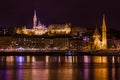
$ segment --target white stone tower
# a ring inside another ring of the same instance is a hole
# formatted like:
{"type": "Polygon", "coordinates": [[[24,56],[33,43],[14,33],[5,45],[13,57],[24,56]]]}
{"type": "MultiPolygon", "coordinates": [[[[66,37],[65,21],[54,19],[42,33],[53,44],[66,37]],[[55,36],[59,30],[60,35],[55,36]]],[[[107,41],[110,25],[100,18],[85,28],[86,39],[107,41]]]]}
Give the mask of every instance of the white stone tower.
{"type": "Polygon", "coordinates": [[[102,28],[102,49],[105,50],[107,49],[107,39],[106,26],[105,19],[105,15],[103,13],[103,17],[102,28]]]}
{"type": "Polygon", "coordinates": [[[37,25],[37,21],[36,10],[34,10],[34,14],[33,21],[33,27],[34,29],[37,25]]]}

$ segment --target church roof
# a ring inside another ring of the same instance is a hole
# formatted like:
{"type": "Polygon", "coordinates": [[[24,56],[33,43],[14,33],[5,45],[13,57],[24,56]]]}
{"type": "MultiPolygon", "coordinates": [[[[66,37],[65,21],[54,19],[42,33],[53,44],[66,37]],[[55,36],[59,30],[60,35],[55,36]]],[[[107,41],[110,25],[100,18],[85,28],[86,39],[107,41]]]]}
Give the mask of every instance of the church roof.
{"type": "Polygon", "coordinates": [[[100,39],[101,36],[99,32],[97,26],[96,28],[93,35],[94,39],[95,37],[99,37],[100,39]]]}

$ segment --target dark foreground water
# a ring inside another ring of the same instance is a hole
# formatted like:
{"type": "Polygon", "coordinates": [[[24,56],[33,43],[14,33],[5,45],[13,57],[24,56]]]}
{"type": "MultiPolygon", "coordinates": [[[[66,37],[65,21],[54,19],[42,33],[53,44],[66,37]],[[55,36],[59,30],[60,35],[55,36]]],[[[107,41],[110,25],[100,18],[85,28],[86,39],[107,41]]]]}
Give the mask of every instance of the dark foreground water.
{"type": "Polygon", "coordinates": [[[0,59],[0,80],[119,80],[120,78],[120,57],[118,56],[114,57],[116,56],[1,56],[0,59]]]}

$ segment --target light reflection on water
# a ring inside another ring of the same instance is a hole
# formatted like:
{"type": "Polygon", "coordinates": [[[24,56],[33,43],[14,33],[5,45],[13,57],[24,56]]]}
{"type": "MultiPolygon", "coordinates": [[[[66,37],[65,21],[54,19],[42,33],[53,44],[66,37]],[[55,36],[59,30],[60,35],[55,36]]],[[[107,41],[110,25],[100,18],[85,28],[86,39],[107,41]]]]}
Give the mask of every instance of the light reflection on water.
{"type": "Polygon", "coordinates": [[[0,80],[117,80],[120,78],[119,73],[120,75],[120,61],[119,56],[0,56],[0,80]]]}

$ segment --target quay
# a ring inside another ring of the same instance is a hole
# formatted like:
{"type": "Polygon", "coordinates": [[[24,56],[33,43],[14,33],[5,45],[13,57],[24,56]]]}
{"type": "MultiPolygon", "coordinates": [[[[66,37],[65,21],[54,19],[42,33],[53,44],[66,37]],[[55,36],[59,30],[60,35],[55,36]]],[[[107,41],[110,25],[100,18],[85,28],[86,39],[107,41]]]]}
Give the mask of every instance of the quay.
{"type": "Polygon", "coordinates": [[[46,51],[34,50],[30,50],[28,51],[0,51],[0,56],[28,56],[26,55],[32,56],[36,56],[34,55],[39,56],[47,56],[45,55],[52,56],[82,56],[86,55],[91,56],[120,56],[120,51],[118,50],[108,50],[104,51],[106,50],[100,51],[58,51],[60,50],[54,51],[46,51]]]}

